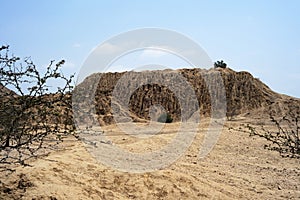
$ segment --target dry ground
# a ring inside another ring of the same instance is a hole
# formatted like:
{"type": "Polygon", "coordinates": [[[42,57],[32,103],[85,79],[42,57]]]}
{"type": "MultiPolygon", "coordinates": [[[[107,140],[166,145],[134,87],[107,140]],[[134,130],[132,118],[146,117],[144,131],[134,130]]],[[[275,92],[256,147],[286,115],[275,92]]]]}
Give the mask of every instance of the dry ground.
{"type": "MultiPolygon", "coordinates": [[[[73,138],[68,138],[57,151],[52,152],[49,156],[31,161],[29,167],[18,167],[15,173],[6,176],[2,172],[1,177],[2,186],[0,199],[120,199],[300,199],[300,160],[288,158],[281,158],[278,153],[266,150],[262,146],[267,143],[263,138],[250,137],[245,133],[231,130],[227,127],[239,127],[241,123],[255,123],[248,119],[239,119],[231,122],[227,122],[216,145],[207,157],[199,160],[197,157],[208,122],[204,120],[201,124],[194,142],[185,154],[176,162],[165,169],[152,172],[136,174],[117,171],[98,162],[89,154],[83,143],[73,138]]],[[[133,152],[149,151],[157,149],[171,141],[178,124],[167,124],[161,135],[143,140],[133,138],[122,134],[116,126],[104,126],[105,133],[110,134],[114,144],[133,152]]]]}

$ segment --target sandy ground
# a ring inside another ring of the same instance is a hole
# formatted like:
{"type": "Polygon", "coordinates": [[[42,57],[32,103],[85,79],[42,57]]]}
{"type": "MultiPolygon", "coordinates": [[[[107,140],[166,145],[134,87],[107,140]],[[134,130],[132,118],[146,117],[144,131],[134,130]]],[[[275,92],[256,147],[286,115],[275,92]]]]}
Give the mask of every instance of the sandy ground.
{"type": "MultiPolygon", "coordinates": [[[[227,129],[230,127],[238,127],[243,123],[248,123],[248,119],[240,119],[231,122],[227,122],[216,145],[209,155],[202,160],[197,157],[204,137],[204,133],[207,128],[207,121],[203,121],[191,146],[177,161],[165,169],[144,173],[132,173],[117,171],[110,167],[105,166],[92,157],[85,147],[84,143],[71,137],[67,138],[60,148],[47,156],[30,162],[31,166],[17,168],[15,173],[5,176],[1,174],[2,189],[0,199],[123,199],[300,199],[300,160],[288,158],[281,158],[277,152],[270,151],[263,148],[266,141],[262,138],[250,137],[245,133],[227,129]]],[[[104,132],[108,134],[115,145],[133,152],[142,152],[156,150],[169,143],[177,129],[178,123],[169,124],[162,130],[162,134],[143,140],[124,135],[117,127],[113,126],[104,127],[104,132]]]]}

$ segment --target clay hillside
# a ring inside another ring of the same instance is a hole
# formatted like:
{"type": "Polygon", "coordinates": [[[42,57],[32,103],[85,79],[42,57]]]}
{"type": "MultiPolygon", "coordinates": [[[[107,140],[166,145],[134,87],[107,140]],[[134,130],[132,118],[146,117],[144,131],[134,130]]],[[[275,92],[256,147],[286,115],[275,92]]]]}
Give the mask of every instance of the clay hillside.
{"type": "MultiPolygon", "coordinates": [[[[101,125],[114,123],[111,106],[112,101],[112,97],[129,88],[133,91],[129,99],[129,108],[130,112],[126,114],[136,121],[141,121],[149,119],[149,111],[151,106],[159,104],[166,109],[166,110],[176,122],[181,119],[180,105],[179,100],[174,93],[166,85],[175,86],[180,92],[185,90],[184,85],[177,80],[178,73],[184,77],[192,86],[197,98],[199,105],[195,107],[195,103],[191,100],[190,105],[183,109],[188,109],[188,118],[194,113],[196,108],[200,108],[200,112],[201,116],[210,116],[212,107],[212,100],[211,95],[221,96],[220,85],[220,76],[223,81],[226,95],[227,110],[226,117],[232,117],[238,115],[243,115],[251,117],[265,117],[269,112],[273,112],[279,116],[284,114],[291,106],[300,106],[299,99],[276,93],[258,79],[253,77],[250,73],[244,71],[236,72],[229,68],[203,69],[189,69],[153,71],[112,73],[96,73],[88,77],[80,84],[76,87],[75,92],[78,104],[84,104],[81,102],[90,102],[85,105],[79,105],[80,109],[79,116],[84,110],[88,113],[91,109],[89,105],[95,103],[96,116],[101,125]],[[150,79],[155,81],[160,80],[164,80],[164,84],[140,84],[146,83],[145,79],[150,79]],[[94,101],[90,100],[93,95],[92,91],[96,91],[94,101]],[[206,82],[208,81],[212,92],[210,93],[206,82]]],[[[118,111],[122,111],[126,112],[120,102],[113,102],[113,105],[118,107],[118,111]]],[[[190,96],[182,94],[183,97],[189,100],[190,96]]],[[[81,116],[82,122],[88,118],[81,116]]]]}
{"type": "Polygon", "coordinates": [[[11,90],[10,90],[4,86],[2,85],[4,84],[0,83],[0,97],[8,97],[16,95],[16,93],[11,90]]]}

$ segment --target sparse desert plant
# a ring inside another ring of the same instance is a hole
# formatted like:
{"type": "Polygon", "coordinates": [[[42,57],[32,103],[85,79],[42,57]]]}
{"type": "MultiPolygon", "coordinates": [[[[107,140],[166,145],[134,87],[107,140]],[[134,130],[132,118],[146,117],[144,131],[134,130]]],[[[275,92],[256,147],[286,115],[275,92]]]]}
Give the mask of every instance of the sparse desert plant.
{"type": "Polygon", "coordinates": [[[158,122],[163,123],[172,123],[173,121],[173,119],[169,113],[164,113],[162,114],[161,114],[157,120],[158,122]]]}
{"type": "Polygon", "coordinates": [[[214,63],[214,68],[226,68],[227,66],[227,64],[222,60],[220,61],[218,61],[214,63]]]}
{"type": "Polygon", "coordinates": [[[237,100],[235,99],[230,101],[229,101],[227,105],[227,111],[226,116],[228,121],[232,121],[235,117],[237,114],[238,116],[238,111],[240,107],[241,106],[238,106],[237,102],[236,104],[237,100]]]}
{"type": "Polygon", "coordinates": [[[275,118],[271,112],[270,117],[271,121],[275,126],[275,130],[266,129],[263,125],[260,129],[254,127],[250,125],[246,125],[246,129],[250,134],[250,136],[258,136],[266,139],[269,143],[265,145],[265,149],[266,148],[270,150],[278,151],[282,157],[287,157],[300,158],[300,106],[293,106],[288,108],[289,109],[286,115],[280,118],[275,118]]]}
{"type": "Polygon", "coordinates": [[[236,109],[228,109],[227,112],[226,116],[228,121],[233,121],[235,116],[236,116],[236,109]]]}
{"type": "Polygon", "coordinates": [[[61,68],[65,61],[63,60],[55,64],[52,60],[47,68],[45,73],[40,73],[35,65],[30,58],[21,59],[9,53],[9,46],[2,46],[0,49],[0,164],[5,164],[18,163],[25,164],[25,160],[33,156],[36,156],[38,151],[46,147],[50,147],[51,143],[55,144],[60,141],[63,134],[71,133],[74,129],[72,117],[71,100],[72,80],[74,76],[66,77],[61,73],[61,68]],[[50,88],[49,81],[53,80],[60,82],[62,87],[50,88]]]}

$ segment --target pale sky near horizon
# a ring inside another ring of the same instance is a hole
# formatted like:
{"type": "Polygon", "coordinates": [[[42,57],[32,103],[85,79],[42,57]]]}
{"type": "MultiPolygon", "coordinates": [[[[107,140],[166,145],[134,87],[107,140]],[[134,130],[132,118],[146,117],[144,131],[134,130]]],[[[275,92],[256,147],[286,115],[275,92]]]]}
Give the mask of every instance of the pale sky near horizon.
{"type": "Polygon", "coordinates": [[[237,71],[243,70],[248,71],[268,85],[272,89],[277,92],[293,96],[300,97],[299,83],[300,79],[300,1],[295,0],[286,1],[272,0],[260,1],[256,0],[242,1],[235,0],[221,1],[182,1],[170,0],[160,1],[156,0],[146,1],[129,0],[125,1],[95,1],[89,0],[85,1],[57,0],[33,1],[1,0],[0,39],[0,45],[9,44],[12,53],[21,57],[30,56],[34,62],[42,68],[52,60],[66,59],[66,63],[64,71],[67,74],[79,72],[81,66],[88,55],[96,46],[115,35],[138,28],[151,27],[173,30],[183,34],[197,42],[207,53],[213,61],[222,59],[233,69],[237,71]]]}

